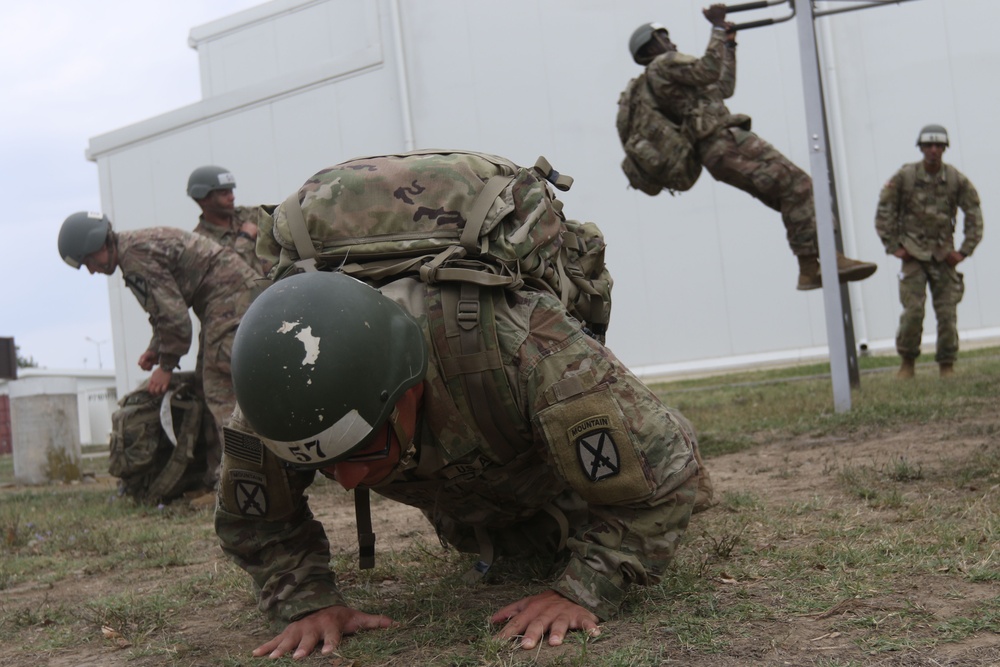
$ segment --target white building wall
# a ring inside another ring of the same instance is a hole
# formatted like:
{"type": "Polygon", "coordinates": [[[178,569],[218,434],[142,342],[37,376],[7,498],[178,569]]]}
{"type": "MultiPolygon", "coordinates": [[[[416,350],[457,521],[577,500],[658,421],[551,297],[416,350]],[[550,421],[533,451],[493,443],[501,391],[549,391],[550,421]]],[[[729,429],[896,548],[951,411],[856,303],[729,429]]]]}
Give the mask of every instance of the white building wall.
{"type": "MultiPolygon", "coordinates": [[[[701,55],[710,33],[698,0],[610,2],[594,0],[510,0],[501,4],[455,0],[276,0],[192,30],[190,43],[199,50],[204,101],[91,140],[89,156],[99,163],[104,208],[119,229],[161,225],[193,228],[199,211],[183,192],[189,172],[203,163],[223,164],[237,174],[237,203],[279,202],[318,169],[358,155],[436,147],[484,150],[530,165],[540,153],[577,180],[572,191],[561,195],[569,217],[598,221],[610,243],[607,258],[616,281],[609,345],[631,366],[648,375],[823,354],[826,336],[821,292],[796,292],[797,263],[787,248],[779,215],[740,191],[715,183],[707,173],[689,193],[652,197],[630,189],[618,166],[622,156],[614,126],[618,93],[638,71],[625,46],[634,27],[651,19],[666,24],[683,52],[701,55]]],[[[920,126],[939,121],[951,131],[953,147],[946,155],[982,188],[989,227],[988,159],[997,140],[990,114],[1000,93],[983,79],[1000,48],[985,32],[1000,15],[1000,4],[968,0],[921,0],[820,19],[818,24],[846,243],[861,258],[880,261],[878,274],[850,288],[858,341],[891,349],[898,311],[894,261],[887,259],[871,225],[879,188],[900,164],[920,158],[913,141],[920,126]]],[[[738,86],[729,108],[754,116],[754,129],[800,165],[808,165],[798,43],[794,21],[740,33],[738,86]]],[[[984,298],[999,269],[990,232],[966,269],[968,289],[958,315],[965,339],[1000,334],[1000,303],[984,298]]],[[[150,336],[143,313],[116,276],[110,280],[119,394],[123,395],[145,377],[135,365],[150,336]]],[[[731,16],[738,21],[788,14],[786,6],[731,16]]],[[[193,354],[182,365],[193,368],[193,354]]]]}

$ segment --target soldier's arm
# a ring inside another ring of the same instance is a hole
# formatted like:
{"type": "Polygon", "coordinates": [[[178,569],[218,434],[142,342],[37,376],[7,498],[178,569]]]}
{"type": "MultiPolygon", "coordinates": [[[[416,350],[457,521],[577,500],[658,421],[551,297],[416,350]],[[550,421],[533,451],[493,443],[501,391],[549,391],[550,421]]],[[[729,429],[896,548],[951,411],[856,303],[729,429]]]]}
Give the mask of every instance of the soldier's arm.
{"type": "Polygon", "coordinates": [[[972,183],[965,176],[960,174],[959,201],[959,206],[962,210],[964,215],[963,236],[963,243],[958,251],[965,257],[971,256],[973,252],[981,240],[983,233],[983,220],[979,195],[972,183]]]}
{"type": "Polygon", "coordinates": [[[173,276],[166,265],[172,259],[157,249],[138,244],[133,249],[129,264],[133,267],[143,267],[138,271],[123,269],[123,276],[126,284],[147,314],[153,333],[147,350],[155,351],[158,356],[158,364],[168,369],[176,368],[181,357],[189,350],[192,338],[192,326],[187,305],[173,276]]]}
{"type": "Polygon", "coordinates": [[[687,55],[674,52],[659,56],[648,66],[647,71],[653,90],[666,83],[677,83],[693,86],[703,86],[718,82],[723,73],[725,54],[725,31],[713,28],[709,42],[704,55],[700,59],[687,55]]]}
{"type": "Polygon", "coordinates": [[[260,468],[252,469],[227,452],[224,456],[223,473],[220,482],[220,503],[215,515],[215,527],[223,552],[253,578],[258,594],[259,608],[274,620],[290,623],[324,608],[344,604],[344,599],[336,585],[335,575],[330,566],[330,545],[321,523],[314,519],[303,493],[316,473],[294,472],[282,469],[270,456],[262,473],[260,468]]]}
{"type": "Polygon", "coordinates": [[[875,219],[875,229],[883,244],[887,254],[894,254],[901,246],[899,218],[901,214],[899,207],[899,190],[901,183],[900,173],[898,171],[891,179],[884,184],[880,192],[875,219]]]}
{"type": "Polygon", "coordinates": [[[239,224],[238,231],[233,243],[233,248],[240,256],[254,271],[262,276],[266,274],[256,253],[257,238],[260,230],[260,218],[267,213],[260,207],[240,207],[236,208],[236,219],[239,224]]]}
{"type": "MultiPolygon", "coordinates": [[[[687,526],[695,500],[698,466],[694,459],[693,434],[687,435],[667,408],[605,348],[582,334],[569,341],[557,342],[551,352],[539,351],[522,361],[522,369],[530,370],[524,390],[533,406],[536,432],[547,448],[557,473],[588,502],[590,521],[568,539],[571,561],[552,589],[605,619],[617,611],[629,585],[655,583],[669,562],[687,526]]],[[[559,341],[563,324],[555,315],[558,303],[534,309],[531,337],[559,341]],[[548,312],[547,321],[535,321],[540,312],[548,312]]]]}
{"type": "Polygon", "coordinates": [[[719,80],[719,87],[724,99],[728,99],[734,94],[736,85],[736,48],[735,33],[726,33],[724,42],[722,69],[719,80]]]}

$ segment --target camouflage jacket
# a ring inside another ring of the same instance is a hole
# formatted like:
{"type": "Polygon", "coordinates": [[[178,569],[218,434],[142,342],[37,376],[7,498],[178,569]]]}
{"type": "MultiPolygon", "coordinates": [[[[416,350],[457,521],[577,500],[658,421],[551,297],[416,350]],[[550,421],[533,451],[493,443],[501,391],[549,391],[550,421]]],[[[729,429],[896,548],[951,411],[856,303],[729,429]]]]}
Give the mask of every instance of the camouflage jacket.
{"type": "Polygon", "coordinates": [[[250,207],[236,206],[230,227],[223,227],[207,222],[203,216],[199,216],[199,221],[193,232],[212,239],[221,245],[235,251],[248,265],[262,276],[266,275],[261,263],[256,254],[256,241],[238,235],[243,222],[252,222],[259,228],[261,224],[261,217],[268,214],[261,206],[250,207]]]}
{"type": "Polygon", "coordinates": [[[171,227],[157,227],[116,233],[118,261],[124,281],[147,314],[154,333],[147,349],[157,351],[160,365],[175,369],[180,358],[189,351],[192,335],[192,325],[188,312],[189,307],[195,311],[207,340],[212,340],[212,329],[233,329],[238,323],[239,314],[234,311],[232,303],[240,301],[232,297],[241,291],[253,289],[256,275],[236,254],[225,252],[222,246],[202,236],[171,227]]]}
{"type": "Polygon", "coordinates": [[[933,175],[927,173],[922,161],[904,165],[883,187],[880,193],[875,223],[876,230],[889,255],[902,246],[915,258],[922,261],[943,260],[954,249],[954,233],[957,211],[960,207],[964,214],[963,242],[959,251],[969,257],[983,237],[983,222],[979,196],[970,180],[951,165],[943,164],[940,171],[933,175]]]}
{"type": "Polygon", "coordinates": [[[687,125],[697,139],[705,138],[722,128],[740,125],[749,130],[749,116],[731,114],[723,101],[734,95],[736,79],[735,48],[726,47],[725,32],[714,28],[704,55],[701,59],[674,51],[659,55],[648,65],[646,71],[648,83],[660,110],[676,123],[687,125]]]}
{"type": "MultiPolygon", "coordinates": [[[[657,582],[687,525],[694,501],[697,472],[694,437],[686,420],[667,409],[610,351],[586,336],[553,295],[530,291],[492,291],[497,339],[516,414],[509,428],[520,452],[514,459],[500,462],[473,418],[458,409],[461,399],[446,382],[435,338],[446,335],[436,324],[437,288],[405,278],[382,289],[419,319],[433,353],[424,385],[421,425],[413,457],[404,461],[390,481],[373,488],[377,493],[421,509],[444,538],[447,525],[501,531],[538,514],[558,498],[570,495],[582,509],[565,542],[572,559],[551,588],[605,618],[616,611],[629,584],[657,582]]],[[[224,551],[254,578],[262,610],[287,623],[320,608],[345,603],[329,568],[330,546],[322,525],[313,519],[304,494],[316,473],[284,469],[260,442],[237,451],[227,434],[216,528],[224,551]],[[256,457],[258,469],[246,462],[256,457]]],[[[237,409],[231,425],[235,430],[251,430],[237,409]]],[[[505,546],[494,536],[494,545],[501,554],[505,546]]]]}

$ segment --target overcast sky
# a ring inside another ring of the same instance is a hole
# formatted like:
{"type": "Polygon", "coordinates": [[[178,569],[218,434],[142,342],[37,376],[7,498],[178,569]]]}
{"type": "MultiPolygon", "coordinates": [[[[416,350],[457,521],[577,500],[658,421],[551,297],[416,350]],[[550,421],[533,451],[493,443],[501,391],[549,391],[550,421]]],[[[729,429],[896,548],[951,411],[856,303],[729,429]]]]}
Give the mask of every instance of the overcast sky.
{"type": "Polygon", "coordinates": [[[5,32],[0,44],[0,190],[5,213],[0,219],[0,236],[5,257],[0,266],[0,337],[14,337],[22,356],[32,358],[42,367],[53,369],[108,368],[113,366],[107,277],[89,275],[85,268],[76,272],[61,261],[57,249],[57,231],[67,215],[80,210],[101,210],[97,167],[84,156],[90,138],[200,100],[200,87],[197,54],[186,42],[191,28],[259,4],[262,0],[35,0],[28,2],[0,2],[0,22],[5,32]]]}

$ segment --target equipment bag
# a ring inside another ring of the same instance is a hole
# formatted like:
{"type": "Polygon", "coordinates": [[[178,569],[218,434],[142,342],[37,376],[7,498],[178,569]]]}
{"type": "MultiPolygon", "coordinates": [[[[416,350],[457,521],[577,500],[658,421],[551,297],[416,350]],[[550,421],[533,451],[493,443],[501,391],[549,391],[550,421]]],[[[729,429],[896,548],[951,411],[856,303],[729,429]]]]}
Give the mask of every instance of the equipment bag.
{"type": "Polygon", "coordinates": [[[206,472],[204,445],[200,440],[203,404],[195,395],[194,372],[174,372],[166,395],[155,397],[149,394],[145,382],[119,401],[119,407],[112,416],[112,430],[110,444],[109,473],[119,479],[119,491],[144,504],[166,503],[181,496],[187,491],[200,487],[206,472]]]}
{"type": "Polygon", "coordinates": [[[517,290],[524,286],[552,291],[593,336],[603,341],[610,317],[612,280],[604,262],[605,241],[596,224],[566,220],[549,184],[568,191],[573,179],[555,171],[543,157],[530,169],[490,154],[451,150],[429,151],[356,158],[317,173],[275,211],[270,227],[266,219],[258,237],[257,254],[275,266],[269,276],[276,281],[296,268],[337,269],[376,286],[409,274],[429,283],[466,283],[517,290]]]}
{"type": "Polygon", "coordinates": [[[647,83],[646,76],[642,74],[630,82],[620,97],[616,124],[619,136],[626,155],[621,166],[631,186],[653,197],[665,189],[672,192],[689,190],[699,178],[702,168],[695,145],[685,127],[673,122],[658,109],[647,83]]]}

